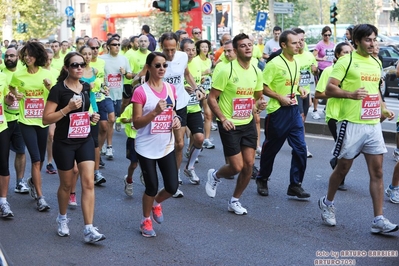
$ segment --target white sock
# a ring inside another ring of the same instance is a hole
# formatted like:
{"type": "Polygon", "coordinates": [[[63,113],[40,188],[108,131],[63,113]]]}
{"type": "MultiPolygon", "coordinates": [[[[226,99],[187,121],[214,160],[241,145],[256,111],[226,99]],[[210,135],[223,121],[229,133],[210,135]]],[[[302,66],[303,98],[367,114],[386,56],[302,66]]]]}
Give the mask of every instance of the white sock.
{"type": "Polygon", "coordinates": [[[7,203],[7,198],[5,197],[0,197],[0,204],[3,204],[7,203]]]}
{"type": "Polygon", "coordinates": [[[92,224],[88,224],[86,225],[85,226],[85,230],[88,231],[94,226],[92,224]]]}
{"type": "Polygon", "coordinates": [[[58,217],[59,220],[66,219],[67,219],[67,214],[63,215],[62,216],[59,212],[58,217]]]}
{"type": "Polygon", "coordinates": [[[161,203],[158,203],[155,199],[153,202],[153,207],[155,207],[159,205],[161,203]]]}
{"type": "Polygon", "coordinates": [[[334,201],[330,201],[327,199],[327,195],[324,200],[324,203],[328,206],[334,205],[334,201]]]}
{"type": "Polygon", "coordinates": [[[143,215],[142,222],[143,222],[148,219],[150,219],[150,217],[144,217],[143,215]]]}
{"type": "Polygon", "coordinates": [[[239,198],[232,197],[230,201],[230,203],[239,201],[239,198]]]}
{"type": "Polygon", "coordinates": [[[374,222],[378,222],[377,221],[382,219],[385,217],[383,215],[379,215],[374,218],[374,222]]]}

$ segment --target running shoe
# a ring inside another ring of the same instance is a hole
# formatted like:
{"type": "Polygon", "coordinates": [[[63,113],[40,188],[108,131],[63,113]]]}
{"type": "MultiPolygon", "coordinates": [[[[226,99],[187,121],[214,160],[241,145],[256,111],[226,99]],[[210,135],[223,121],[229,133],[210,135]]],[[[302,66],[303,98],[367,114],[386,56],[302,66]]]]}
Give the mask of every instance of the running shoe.
{"type": "Polygon", "coordinates": [[[373,233],[388,233],[397,231],[399,227],[397,226],[399,225],[391,223],[388,219],[384,218],[372,222],[371,231],[373,233]]]}
{"type": "Polygon", "coordinates": [[[57,231],[58,235],[62,237],[71,235],[70,234],[68,224],[70,220],[71,219],[59,219],[57,216],[56,221],[58,226],[58,230],[57,231]]]}
{"type": "Polygon", "coordinates": [[[10,208],[10,206],[8,202],[6,202],[0,205],[0,213],[2,218],[10,218],[14,217],[14,215],[10,208]]]}
{"type": "Polygon", "coordinates": [[[184,172],[187,177],[188,177],[190,182],[195,185],[199,185],[200,184],[200,180],[198,176],[196,174],[194,168],[190,169],[185,169],[184,172]]]}
{"type": "Polygon", "coordinates": [[[319,115],[318,111],[313,111],[311,115],[313,119],[317,120],[321,119],[320,115],[319,115]]]}
{"type": "Polygon", "coordinates": [[[29,178],[28,178],[27,182],[29,189],[30,195],[33,199],[37,199],[37,193],[35,187],[33,183],[32,177],[31,177],[29,178]]]}
{"type": "Polygon", "coordinates": [[[399,202],[399,188],[396,188],[392,189],[388,186],[386,190],[385,189],[385,193],[389,198],[392,203],[398,204],[399,202]]]}
{"type": "Polygon", "coordinates": [[[240,205],[242,204],[238,201],[230,202],[229,200],[228,205],[228,210],[229,212],[233,212],[238,215],[245,215],[247,214],[247,210],[240,205]]]}
{"type": "Polygon", "coordinates": [[[37,208],[39,212],[42,212],[47,210],[51,208],[50,207],[45,200],[43,196],[42,198],[38,199],[37,202],[37,208]]]}
{"type": "Polygon", "coordinates": [[[212,122],[211,127],[211,131],[217,131],[218,127],[217,124],[212,122]]]}
{"type": "Polygon", "coordinates": [[[176,198],[180,198],[184,197],[184,193],[179,189],[177,189],[176,193],[171,197],[176,198]]]}
{"type": "Polygon", "coordinates": [[[393,153],[393,157],[396,162],[399,162],[399,149],[395,149],[393,153]]]}
{"type": "Polygon", "coordinates": [[[46,173],[51,174],[57,174],[57,170],[53,167],[52,163],[49,163],[46,167],[46,173]]]}
{"type": "Polygon", "coordinates": [[[122,127],[121,124],[122,123],[115,123],[115,129],[117,132],[121,132],[122,127]]]}
{"type": "Polygon", "coordinates": [[[290,184],[287,190],[287,195],[291,196],[295,196],[299,198],[309,198],[311,196],[310,193],[306,192],[301,186],[302,185],[297,184],[293,184],[293,185],[290,184]]]}
{"type": "Polygon", "coordinates": [[[162,223],[164,219],[162,209],[161,204],[158,204],[158,206],[153,206],[152,209],[153,220],[157,223],[160,224],[162,223]]]}
{"type": "Polygon", "coordinates": [[[105,166],[105,163],[103,162],[101,156],[100,158],[99,167],[102,168],[106,167],[105,166]]]}
{"type": "Polygon", "coordinates": [[[75,193],[70,193],[68,205],[71,206],[77,206],[76,195],[75,193]]]}
{"type": "Polygon", "coordinates": [[[183,182],[180,175],[180,168],[178,171],[178,182],[180,186],[181,184],[182,186],[183,182]]]}
{"type": "Polygon", "coordinates": [[[217,187],[221,181],[214,178],[213,174],[215,171],[215,169],[209,169],[207,175],[207,181],[205,186],[206,192],[208,196],[214,198],[216,194],[216,191],[217,187]]]}
{"type": "Polygon", "coordinates": [[[99,233],[97,227],[92,227],[89,229],[85,229],[84,232],[84,239],[86,243],[94,243],[105,239],[105,237],[104,235],[99,233]]]}
{"type": "Polygon", "coordinates": [[[210,149],[214,149],[215,147],[215,146],[209,139],[205,139],[203,142],[203,148],[210,149]]]}
{"type": "Polygon", "coordinates": [[[262,149],[259,145],[256,150],[255,157],[256,158],[260,158],[261,157],[261,153],[262,149]]]}
{"type": "Polygon", "coordinates": [[[21,183],[20,181],[14,190],[16,193],[27,193],[29,192],[29,188],[27,186],[25,182],[21,181],[21,183]]]}
{"type": "Polygon", "coordinates": [[[151,219],[144,219],[141,223],[139,228],[141,232],[144,237],[155,237],[156,235],[155,231],[153,230],[152,223],[151,219]]]}
{"type": "Polygon", "coordinates": [[[112,160],[114,156],[113,155],[113,151],[112,146],[108,146],[106,149],[106,154],[105,154],[108,160],[112,160]]]}
{"type": "Polygon", "coordinates": [[[106,155],[106,152],[107,148],[106,143],[104,143],[101,150],[101,155],[106,155]]]}
{"type": "Polygon", "coordinates": [[[306,146],[307,152],[307,158],[312,158],[313,157],[312,153],[309,152],[308,146],[306,146]]]}
{"type": "Polygon", "coordinates": [[[124,191],[127,196],[133,196],[133,181],[132,183],[128,183],[127,181],[127,177],[129,176],[125,175],[124,180],[124,191]]]}
{"type": "Polygon", "coordinates": [[[96,185],[100,185],[107,182],[106,181],[106,180],[101,173],[102,172],[97,172],[99,173],[95,173],[94,178],[94,184],[96,185]]]}
{"type": "Polygon", "coordinates": [[[325,197],[326,196],[322,197],[321,197],[318,202],[319,207],[322,212],[321,215],[322,220],[328,225],[330,226],[334,226],[336,225],[335,210],[335,206],[333,205],[328,206],[324,203],[325,197]]]}

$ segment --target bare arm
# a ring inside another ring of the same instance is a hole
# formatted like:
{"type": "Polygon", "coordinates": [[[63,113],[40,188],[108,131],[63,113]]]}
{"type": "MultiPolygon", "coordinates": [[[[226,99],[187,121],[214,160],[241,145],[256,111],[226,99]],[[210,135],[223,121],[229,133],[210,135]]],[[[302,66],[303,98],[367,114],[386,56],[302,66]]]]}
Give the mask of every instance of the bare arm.
{"type": "Polygon", "coordinates": [[[291,100],[279,94],[278,94],[270,89],[266,84],[263,84],[263,94],[271,98],[278,100],[281,106],[288,106],[292,104],[291,100]]]}
{"type": "Polygon", "coordinates": [[[353,92],[348,92],[350,91],[343,90],[339,87],[340,83],[341,82],[337,79],[333,78],[330,77],[327,83],[325,94],[325,95],[329,97],[340,98],[346,98],[356,100],[360,100],[366,97],[368,92],[362,87],[353,92]]]}

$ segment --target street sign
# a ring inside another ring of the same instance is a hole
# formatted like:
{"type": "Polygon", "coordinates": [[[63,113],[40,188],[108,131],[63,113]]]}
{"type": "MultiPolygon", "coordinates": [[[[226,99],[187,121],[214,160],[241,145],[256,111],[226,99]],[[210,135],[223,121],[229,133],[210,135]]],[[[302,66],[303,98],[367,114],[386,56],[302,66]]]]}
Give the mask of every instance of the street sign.
{"type": "Polygon", "coordinates": [[[268,13],[264,12],[258,11],[256,19],[255,28],[254,30],[257,31],[264,31],[266,27],[266,22],[268,17],[268,13]]]}
{"type": "Polygon", "coordinates": [[[203,15],[202,18],[202,22],[203,20],[202,24],[203,26],[210,27],[212,26],[213,16],[211,15],[203,15]]]}
{"type": "Polygon", "coordinates": [[[72,6],[68,6],[67,8],[66,6],[65,13],[68,17],[70,16],[73,16],[74,12],[74,10],[72,6]]]}
{"type": "Polygon", "coordinates": [[[208,15],[210,15],[212,12],[212,8],[213,10],[212,4],[208,2],[205,2],[202,6],[202,10],[203,14],[208,15]]]}
{"type": "Polygon", "coordinates": [[[283,2],[285,3],[279,2],[275,2],[273,8],[274,6],[274,13],[277,14],[292,14],[294,11],[294,5],[293,3],[289,3],[283,2]]]}

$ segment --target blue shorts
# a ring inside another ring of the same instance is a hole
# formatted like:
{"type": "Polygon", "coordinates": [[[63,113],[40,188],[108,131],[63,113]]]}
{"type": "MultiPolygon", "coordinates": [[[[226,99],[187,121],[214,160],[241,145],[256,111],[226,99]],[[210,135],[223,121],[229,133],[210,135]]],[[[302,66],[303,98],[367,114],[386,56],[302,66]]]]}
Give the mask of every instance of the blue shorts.
{"type": "Polygon", "coordinates": [[[108,120],[108,115],[115,112],[114,110],[114,106],[113,102],[111,98],[106,98],[100,102],[97,102],[98,107],[100,116],[100,121],[108,120]]]}
{"type": "Polygon", "coordinates": [[[120,117],[121,113],[121,106],[122,100],[116,100],[114,101],[113,102],[114,109],[115,115],[116,117],[120,117]]]}
{"type": "Polygon", "coordinates": [[[126,142],[126,158],[130,160],[132,164],[133,163],[137,163],[138,161],[137,154],[135,150],[135,139],[131,138],[128,138],[126,142]]]}

